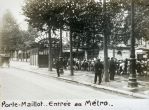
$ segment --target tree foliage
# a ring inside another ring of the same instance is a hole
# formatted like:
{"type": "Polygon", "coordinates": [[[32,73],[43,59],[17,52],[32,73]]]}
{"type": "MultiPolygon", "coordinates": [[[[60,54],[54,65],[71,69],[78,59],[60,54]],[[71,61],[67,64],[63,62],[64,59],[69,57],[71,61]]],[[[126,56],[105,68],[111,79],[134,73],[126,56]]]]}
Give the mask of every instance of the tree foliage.
{"type": "MultiPolygon", "coordinates": [[[[136,0],[138,1],[134,1],[134,9],[135,13],[134,18],[134,26],[135,30],[134,28],[135,33],[134,31],[135,36],[138,40],[142,38],[145,38],[145,40],[149,40],[149,35],[148,37],[149,29],[149,24],[148,26],[149,22],[148,20],[149,16],[149,5],[148,7],[149,2],[146,0],[136,0]]],[[[131,7],[129,4],[129,8],[125,8],[125,9],[127,13],[127,15],[125,19],[124,30],[126,34],[125,33],[125,37],[128,39],[130,38],[131,26],[131,12],[130,7],[131,7]]]]}
{"type": "MultiPolygon", "coordinates": [[[[112,43],[117,44],[122,42],[126,44],[127,44],[129,39],[130,39],[131,27],[131,0],[109,0],[114,3],[119,4],[120,8],[119,12],[115,11],[112,12],[117,13],[115,17],[115,19],[113,16],[112,23],[113,21],[113,26],[111,35],[111,39],[112,43]]],[[[135,5],[134,7],[135,15],[134,21],[135,25],[135,36],[137,39],[141,39],[142,37],[146,39],[146,40],[148,39],[148,35],[147,34],[149,29],[148,26],[148,19],[147,21],[149,11],[148,8],[149,8],[148,6],[149,2],[146,0],[133,0],[133,1],[135,5]]]]}
{"type": "Polygon", "coordinates": [[[0,36],[0,46],[1,50],[6,52],[13,51],[24,50],[28,48],[30,48],[31,44],[35,41],[35,39],[38,35],[37,36],[37,31],[30,27],[29,27],[27,31],[23,30],[20,29],[18,24],[17,23],[17,22],[9,10],[7,10],[7,11],[3,16],[1,29],[0,36]]]}
{"type": "Polygon", "coordinates": [[[23,7],[24,14],[27,18],[27,20],[32,27],[33,25],[33,28],[37,28],[38,30],[42,31],[47,29],[47,26],[54,29],[55,28],[60,26],[61,25],[60,21],[61,19],[60,14],[63,7],[62,8],[63,4],[62,1],[64,0],[26,0],[25,3],[25,5],[23,7]]]}
{"type": "Polygon", "coordinates": [[[6,51],[15,50],[19,47],[18,46],[20,38],[20,33],[19,26],[16,21],[15,19],[9,10],[7,10],[7,11],[4,15],[2,19],[2,24],[0,38],[1,36],[1,42],[0,46],[2,50],[8,50],[6,51]]]}
{"type": "MultiPolygon", "coordinates": [[[[90,43],[94,43],[94,39],[98,39],[99,38],[95,38],[95,35],[101,33],[99,34],[103,33],[103,19],[104,21],[103,15],[103,11],[102,2],[96,2],[93,0],[26,0],[25,4],[23,8],[25,14],[27,18],[27,20],[32,26],[38,28],[36,29],[43,30],[48,28],[44,28],[47,26],[53,29],[57,29],[61,28],[68,27],[73,34],[72,34],[75,41],[76,36],[74,35],[78,35],[81,42],[79,43],[85,44],[86,42],[89,47],[90,43]]],[[[113,25],[111,21],[112,17],[114,17],[119,10],[120,5],[117,3],[113,2],[109,2],[107,5],[107,15],[108,29],[107,29],[110,35],[113,25]]]]}
{"type": "MultiPolygon", "coordinates": [[[[84,46],[82,45],[86,44],[88,48],[92,48],[95,46],[102,40],[99,34],[103,34],[103,22],[105,19],[103,16],[105,13],[103,13],[103,6],[102,2],[96,2],[93,0],[26,0],[25,4],[23,8],[24,11],[24,15],[27,17],[27,21],[34,27],[40,30],[48,30],[50,26],[53,30],[61,28],[62,29],[69,28],[72,33],[73,38],[74,40],[74,44],[76,44],[75,41],[77,40],[81,43],[76,47],[84,46]],[[79,41],[78,39],[79,36],[79,41]]],[[[106,3],[106,12],[107,33],[109,37],[108,39],[110,44],[111,41],[116,43],[117,44],[123,41],[125,42],[126,44],[130,36],[130,14],[131,0],[110,0],[110,1],[106,3]]],[[[136,27],[135,31],[137,38],[145,37],[146,39],[148,38],[147,33],[148,35],[148,19],[147,21],[148,15],[148,9],[145,5],[147,1],[143,0],[134,0],[136,8],[136,19],[135,21],[136,27]],[[144,13],[139,14],[141,10],[144,13]]]]}
{"type": "Polygon", "coordinates": [[[29,25],[28,30],[20,30],[21,35],[20,36],[20,41],[18,45],[19,46],[19,50],[23,50],[24,51],[28,49],[33,48],[31,47],[35,45],[33,44],[37,44],[35,42],[35,38],[39,37],[38,36],[38,32],[30,26],[29,25]]]}

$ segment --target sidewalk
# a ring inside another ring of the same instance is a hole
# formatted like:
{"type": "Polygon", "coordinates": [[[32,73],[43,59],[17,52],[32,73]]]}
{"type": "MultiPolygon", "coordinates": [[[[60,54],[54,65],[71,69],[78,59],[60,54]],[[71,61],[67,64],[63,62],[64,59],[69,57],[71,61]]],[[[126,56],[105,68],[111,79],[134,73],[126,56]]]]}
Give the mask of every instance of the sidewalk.
{"type": "Polygon", "coordinates": [[[132,96],[139,98],[149,98],[149,75],[148,77],[136,78],[140,80],[138,80],[138,88],[134,90],[127,87],[128,83],[128,76],[122,77],[124,76],[115,76],[115,81],[106,82],[102,82],[101,85],[93,84],[94,77],[94,73],[93,72],[81,71],[75,71],[73,76],[70,75],[70,71],[68,70],[64,70],[64,74],[59,77],[57,77],[56,72],[56,71],[54,68],[52,72],[50,70],[49,72],[47,68],[40,68],[33,66],[29,65],[29,63],[25,62],[11,61],[10,66],[11,67],[27,71],[33,72],[37,74],[43,75],[55,78],[58,78],[62,80],[69,81],[69,82],[73,82],[85,85],[85,86],[89,86],[94,88],[107,90],[109,91],[132,96]]]}

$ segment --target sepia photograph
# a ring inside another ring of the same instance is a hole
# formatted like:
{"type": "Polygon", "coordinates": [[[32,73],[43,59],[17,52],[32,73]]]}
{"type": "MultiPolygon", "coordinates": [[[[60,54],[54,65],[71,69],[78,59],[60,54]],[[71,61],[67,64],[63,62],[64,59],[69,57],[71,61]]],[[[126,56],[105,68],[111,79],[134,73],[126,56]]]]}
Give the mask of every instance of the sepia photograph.
{"type": "Polygon", "coordinates": [[[149,0],[0,0],[0,109],[5,110],[149,110],[149,0]]]}

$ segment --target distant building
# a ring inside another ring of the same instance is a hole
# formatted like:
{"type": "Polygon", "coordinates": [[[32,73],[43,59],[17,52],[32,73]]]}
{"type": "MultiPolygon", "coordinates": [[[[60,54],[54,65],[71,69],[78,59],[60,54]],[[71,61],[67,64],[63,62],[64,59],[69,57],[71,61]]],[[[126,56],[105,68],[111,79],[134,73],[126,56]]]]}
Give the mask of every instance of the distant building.
{"type": "MultiPolygon", "coordinates": [[[[124,46],[123,44],[122,46],[118,46],[111,48],[113,47],[109,47],[108,50],[108,56],[109,58],[113,57],[119,60],[125,60],[125,59],[130,57],[130,47],[125,46],[127,45],[124,46]]],[[[104,50],[100,50],[102,51],[99,51],[99,56],[98,57],[103,60],[104,58],[104,50]]]]}
{"type": "Polygon", "coordinates": [[[136,52],[136,58],[139,59],[149,59],[149,41],[146,41],[146,40],[142,38],[142,39],[136,41],[137,44],[135,54],[136,52]]]}

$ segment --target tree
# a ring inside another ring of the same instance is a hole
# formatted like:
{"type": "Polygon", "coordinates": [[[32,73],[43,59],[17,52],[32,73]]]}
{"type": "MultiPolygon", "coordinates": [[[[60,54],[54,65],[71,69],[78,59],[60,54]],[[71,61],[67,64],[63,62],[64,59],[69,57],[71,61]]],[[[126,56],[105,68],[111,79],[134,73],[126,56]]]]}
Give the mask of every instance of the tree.
{"type": "Polygon", "coordinates": [[[26,30],[20,30],[20,35],[21,33],[20,37],[21,37],[18,47],[19,45],[19,51],[20,49],[23,53],[22,52],[23,56],[23,60],[25,57],[27,62],[27,50],[32,48],[32,45],[37,43],[35,43],[35,38],[39,37],[38,36],[38,33],[35,28],[34,30],[29,24],[28,29],[29,30],[24,31],[26,30]]]}
{"type": "Polygon", "coordinates": [[[24,14],[27,18],[28,23],[39,30],[43,31],[44,30],[49,32],[49,54],[49,69],[52,70],[52,64],[51,47],[51,29],[53,29],[53,30],[58,28],[62,29],[65,25],[65,27],[70,27],[70,37],[72,34],[71,32],[78,28],[76,28],[76,25],[77,27],[81,26],[79,23],[81,23],[77,21],[79,20],[78,17],[83,7],[79,7],[84,5],[86,5],[84,4],[90,0],[85,0],[85,2],[81,0],[45,0],[44,1],[38,0],[26,0],[25,4],[23,8],[24,14]],[[79,24],[79,26],[77,26],[77,25],[79,24]],[[83,5],[82,4],[83,2],[83,5]]]}
{"type": "MultiPolygon", "coordinates": [[[[135,35],[138,40],[142,39],[140,38],[145,38],[145,40],[149,40],[148,31],[149,33],[149,20],[148,22],[149,14],[149,7],[147,7],[147,6],[143,4],[144,5],[140,4],[136,4],[135,7],[136,5],[135,10],[135,27],[134,25],[135,29],[134,32],[135,30],[135,35]]],[[[128,16],[129,18],[129,15],[128,16]]]]}
{"type": "Polygon", "coordinates": [[[58,10],[55,9],[55,5],[57,5],[57,0],[54,1],[50,0],[26,0],[25,3],[24,7],[23,8],[24,14],[27,18],[27,20],[32,27],[33,25],[33,28],[37,28],[40,31],[47,31],[49,34],[49,70],[52,71],[52,57],[51,40],[51,29],[55,29],[55,27],[59,24],[56,24],[57,19],[56,15],[58,10]]]}
{"type": "Polygon", "coordinates": [[[21,39],[20,34],[21,36],[19,26],[16,21],[15,19],[9,10],[8,9],[4,15],[3,14],[2,24],[0,36],[1,38],[1,42],[0,46],[2,50],[2,51],[7,52],[18,50],[19,46],[18,47],[19,43],[20,39],[21,39]]]}
{"type": "MultiPolygon", "coordinates": [[[[75,34],[80,35],[79,38],[80,39],[82,44],[86,42],[89,47],[90,42],[93,42],[93,46],[95,42],[95,34],[98,33],[103,33],[103,19],[102,6],[101,2],[96,3],[94,0],[46,0],[42,1],[38,0],[26,0],[25,4],[23,8],[24,12],[24,16],[25,14],[27,18],[27,20],[32,26],[37,28],[39,30],[44,30],[49,31],[49,42],[51,42],[51,33],[50,35],[51,29],[61,29],[65,27],[70,31],[70,44],[72,44],[72,38],[75,40],[76,37],[74,36],[75,34]],[[90,34],[91,32],[91,36],[90,34]]],[[[109,12],[116,9],[117,8],[113,7],[118,5],[114,3],[108,6],[108,10],[109,12]]],[[[108,23],[109,29],[107,30],[111,30],[111,25],[112,27],[110,20],[111,20],[110,16],[107,16],[107,20],[109,21],[109,25],[108,23]]],[[[50,47],[51,43],[49,45],[49,54],[51,51],[50,47]]],[[[71,48],[70,50],[72,51],[73,45],[70,45],[71,48]]],[[[52,60],[50,53],[49,55],[50,55],[49,57],[51,61],[52,60]]],[[[110,33],[112,31],[109,31],[109,35],[110,33]]],[[[48,62],[50,63],[52,61],[48,62]]],[[[72,60],[72,55],[71,58],[72,60]]]]}
{"type": "MultiPolygon", "coordinates": [[[[138,39],[138,40],[142,38],[146,38],[144,39],[148,40],[148,36],[147,34],[149,29],[148,26],[148,22],[149,24],[148,19],[147,21],[149,14],[148,16],[149,11],[148,2],[147,0],[136,0],[135,2],[134,0],[135,6],[135,22],[134,20],[135,24],[135,31],[134,29],[135,33],[136,39],[138,39]]],[[[116,2],[120,4],[121,4],[123,12],[121,12],[121,14],[124,13],[124,21],[122,23],[124,27],[123,28],[121,32],[122,36],[122,40],[127,44],[128,39],[129,41],[130,35],[130,30],[131,32],[130,25],[131,17],[130,6],[131,0],[113,0],[111,1],[116,2]]]]}
{"type": "Polygon", "coordinates": [[[28,30],[24,32],[24,33],[26,37],[25,42],[26,45],[26,49],[31,48],[31,45],[34,44],[35,44],[35,39],[39,36],[38,33],[37,29],[33,28],[32,26],[28,25],[28,30]]]}

